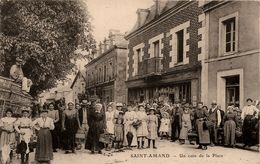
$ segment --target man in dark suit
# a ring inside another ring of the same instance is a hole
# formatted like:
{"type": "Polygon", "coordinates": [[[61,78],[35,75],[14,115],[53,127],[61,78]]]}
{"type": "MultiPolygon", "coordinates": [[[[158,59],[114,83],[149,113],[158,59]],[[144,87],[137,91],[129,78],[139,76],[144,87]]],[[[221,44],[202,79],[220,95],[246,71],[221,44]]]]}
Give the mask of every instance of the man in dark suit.
{"type": "Polygon", "coordinates": [[[81,108],[80,108],[78,112],[79,112],[79,118],[80,124],[86,135],[87,135],[88,129],[89,129],[88,122],[88,117],[87,119],[88,115],[88,111],[89,107],[88,102],[87,100],[82,100],[81,108]]]}

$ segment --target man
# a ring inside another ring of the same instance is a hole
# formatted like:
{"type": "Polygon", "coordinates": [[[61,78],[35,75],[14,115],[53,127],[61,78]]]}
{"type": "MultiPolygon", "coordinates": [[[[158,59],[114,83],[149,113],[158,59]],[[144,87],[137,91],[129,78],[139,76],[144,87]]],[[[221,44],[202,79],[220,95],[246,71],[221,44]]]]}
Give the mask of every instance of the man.
{"type": "Polygon", "coordinates": [[[59,110],[54,110],[54,105],[55,104],[51,103],[50,102],[49,107],[48,117],[52,118],[54,121],[55,128],[52,131],[51,129],[52,140],[53,152],[57,152],[57,150],[56,150],[58,147],[58,138],[59,128],[58,124],[59,120],[59,110]]]}
{"type": "Polygon", "coordinates": [[[242,110],[241,119],[242,117],[243,122],[242,133],[243,131],[244,148],[246,148],[248,146],[253,146],[256,142],[255,140],[254,142],[253,134],[255,127],[257,123],[258,113],[259,112],[257,108],[253,105],[253,100],[250,98],[249,98],[246,100],[247,104],[242,110]]]}
{"type": "Polygon", "coordinates": [[[209,127],[210,137],[211,146],[213,147],[214,145],[218,144],[218,138],[217,131],[218,133],[218,128],[220,128],[220,126],[222,119],[220,110],[218,108],[217,103],[216,101],[212,101],[211,107],[212,106],[209,110],[209,121],[211,122],[211,126],[209,127]]]}
{"type": "Polygon", "coordinates": [[[79,118],[80,124],[82,128],[82,129],[85,133],[86,137],[87,135],[88,129],[89,129],[87,117],[88,115],[88,107],[89,109],[88,101],[86,100],[82,100],[82,104],[80,109],[78,110],[79,112],[79,118]]]}
{"type": "Polygon", "coordinates": [[[78,111],[74,108],[74,104],[71,102],[69,102],[68,105],[68,109],[64,110],[62,118],[62,128],[65,133],[65,142],[66,144],[65,151],[66,149],[65,153],[68,154],[70,149],[73,152],[71,153],[75,153],[75,146],[76,141],[75,139],[78,128],[81,129],[80,123],[79,120],[78,111]]]}
{"type": "Polygon", "coordinates": [[[183,110],[180,103],[178,102],[176,102],[176,106],[173,110],[172,115],[172,127],[171,131],[172,129],[171,138],[171,142],[174,142],[179,139],[180,132],[181,128],[180,123],[180,118],[183,111],[183,110]]]}
{"type": "Polygon", "coordinates": [[[32,81],[31,80],[26,78],[27,77],[24,77],[23,71],[21,67],[22,66],[22,62],[23,62],[21,58],[17,57],[16,60],[16,64],[13,65],[10,70],[10,77],[15,80],[16,83],[21,83],[22,85],[22,90],[28,92],[30,91],[30,88],[32,84],[32,81]]]}

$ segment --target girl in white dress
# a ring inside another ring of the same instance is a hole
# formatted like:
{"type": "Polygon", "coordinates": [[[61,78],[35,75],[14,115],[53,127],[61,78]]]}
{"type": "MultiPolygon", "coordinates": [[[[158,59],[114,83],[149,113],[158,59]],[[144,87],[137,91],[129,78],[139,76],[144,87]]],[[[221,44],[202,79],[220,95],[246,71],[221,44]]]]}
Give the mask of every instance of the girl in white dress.
{"type": "Polygon", "coordinates": [[[29,143],[33,134],[32,129],[32,121],[29,117],[29,110],[27,109],[23,109],[22,112],[23,116],[16,121],[15,126],[16,131],[19,133],[20,137],[20,142],[23,141],[26,143],[27,147],[25,148],[25,152],[20,152],[21,154],[21,159],[22,163],[27,162],[28,164],[29,154],[30,152],[29,147],[29,143]],[[26,159],[25,157],[26,154],[26,159]]]}
{"type": "Polygon", "coordinates": [[[148,118],[143,104],[140,104],[139,107],[139,111],[137,113],[137,118],[140,122],[141,120],[141,124],[137,129],[137,136],[138,142],[137,140],[138,149],[142,148],[143,150],[144,146],[145,138],[147,137],[148,133],[147,122],[148,118]],[[140,145],[141,143],[141,147],[140,145]]]}
{"type": "Polygon", "coordinates": [[[162,141],[164,135],[165,136],[168,138],[168,134],[169,130],[170,120],[168,116],[168,113],[167,112],[163,112],[162,115],[161,122],[160,126],[159,131],[161,138],[162,141]]]}
{"type": "Polygon", "coordinates": [[[124,145],[127,146],[127,145],[131,147],[137,146],[137,139],[136,130],[133,126],[133,121],[134,123],[137,119],[137,117],[136,113],[131,105],[128,105],[128,111],[125,113],[124,118],[125,133],[124,134],[124,145]],[[132,133],[133,137],[131,144],[132,145],[128,145],[127,136],[128,132],[132,133]]]}

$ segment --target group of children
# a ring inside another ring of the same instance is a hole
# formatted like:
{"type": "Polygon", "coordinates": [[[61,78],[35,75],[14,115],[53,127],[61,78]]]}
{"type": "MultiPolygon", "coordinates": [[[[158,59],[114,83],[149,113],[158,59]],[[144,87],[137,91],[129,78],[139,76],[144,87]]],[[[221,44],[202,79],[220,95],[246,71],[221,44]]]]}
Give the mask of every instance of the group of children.
{"type": "Polygon", "coordinates": [[[160,119],[156,113],[156,109],[154,107],[150,107],[147,111],[144,104],[139,104],[136,108],[131,105],[127,105],[127,111],[123,112],[122,108],[123,104],[119,103],[115,104],[111,103],[107,106],[106,115],[106,125],[107,129],[106,130],[109,135],[113,136],[114,140],[112,141],[111,145],[107,144],[107,149],[111,149],[111,146],[119,149],[125,146],[129,148],[137,146],[138,149],[149,148],[151,147],[151,141],[152,143],[152,148],[156,149],[156,140],[160,134],[162,140],[164,137],[168,138],[169,134],[170,121],[168,112],[163,112],[160,119]],[[144,146],[146,139],[148,144],[147,147],[144,146]]]}

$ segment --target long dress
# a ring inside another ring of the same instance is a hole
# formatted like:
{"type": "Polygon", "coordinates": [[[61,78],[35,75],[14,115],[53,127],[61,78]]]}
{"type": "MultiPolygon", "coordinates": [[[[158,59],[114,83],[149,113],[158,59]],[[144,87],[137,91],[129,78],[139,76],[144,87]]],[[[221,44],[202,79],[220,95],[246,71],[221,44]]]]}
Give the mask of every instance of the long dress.
{"type": "Polygon", "coordinates": [[[29,147],[29,145],[28,145],[33,134],[32,129],[32,120],[30,118],[22,117],[23,118],[19,118],[15,123],[15,128],[17,132],[25,133],[23,134],[24,135],[20,134],[20,143],[23,140],[26,144],[27,145],[26,149],[25,154],[28,154],[30,152],[29,147]]]}
{"type": "Polygon", "coordinates": [[[35,156],[35,160],[38,161],[49,161],[53,159],[52,139],[52,138],[50,130],[53,130],[54,128],[54,123],[53,119],[49,118],[50,117],[44,118],[40,117],[33,121],[33,127],[34,125],[36,129],[39,130],[37,140],[35,156]]]}
{"type": "Polygon", "coordinates": [[[236,124],[235,119],[236,121],[236,117],[235,113],[231,112],[228,112],[225,117],[225,121],[226,120],[224,124],[224,141],[225,145],[227,145],[234,146],[235,144],[235,136],[236,124]]]}
{"type": "Polygon", "coordinates": [[[155,140],[158,136],[157,130],[158,128],[157,129],[158,125],[158,119],[156,115],[148,115],[148,120],[147,118],[148,122],[147,120],[148,124],[148,134],[147,138],[153,140],[155,140]]]}
{"type": "Polygon", "coordinates": [[[78,111],[76,110],[65,110],[63,113],[64,125],[66,129],[65,132],[65,141],[66,145],[65,146],[65,150],[74,150],[75,148],[76,138],[75,138],[78,128],[79,121],[78,116],[78,111]]]}
{"type": "Polygon", "coordinates": [[[89,123],[89,130],[86,141],[85,148],[86,149],[93,151],[99,151],[104,148],[104,145],[99,141],[100,137],[100,135],[104,133],[104,129],[106,128],[105,115],[104,113],[100,112],[91,112],[88,119],[89,123]]]}
{"type": "Polygon", "coordinates": [[[141,124],[137,129],[137,137],[147,137],[148,133],[147,124],[147,118],[148,118],[146,113],[144,112],[138,111],[137,114],[137,119],[141,121],[142,122],[141,124]]]}
{"type": "Polygon", "coordinates": [[[137,120],[137,116],[135,111],[131,111],[130,113],[129,111],[125,113],[124,118],[124,131],[125,129],[124,138],[124,144],[125,146],[128,145],[127,140],[127,133],[130,132],[134,135],[133,136],[132,142],[130,146],[137,146],[137,136],[136,132],[137,133],[135,128],[134,128],[132,124],[137,120]]]}
{"type": "Polygon", "coordinates": [[[186,113],[183,113],[181,119],[182,117],[181,122],[182,122],[181,125],[181,129],[179,139],[186,140],[188,139],[188,131],[192,129],[191,122],[191,117],[190,112],[186,113]]]}
{"type": "Polygon", "coordinates": [[[209,131],[208,129],[204,129],[203,126],[204,121],[203,118],[208,117],[208,111],[207,111],[203,109],[196,109],[194,115],[194,119],[196,120],[195,125],[198,136],[198,143],[201,145],[206,145],[210,144],[210,136],[209,131]]]}
{"type": "Polygon", "coordinates": [[[111,134],[114,134],[114,112],[106,112],[106,120],[107,128],[107,132],[111,134]]]}
{"type": "Polygon", "coordinates": [[[9,155],[11,151],[15,148],[15,141],[14,124],[16,120],[16,118],[10,117],[2,117],[0,121],[0,127],[2,130],[1,136],[0,139],[0,150],[2,153],[2,159],[4,163],[9,159],[9,155]]]}

